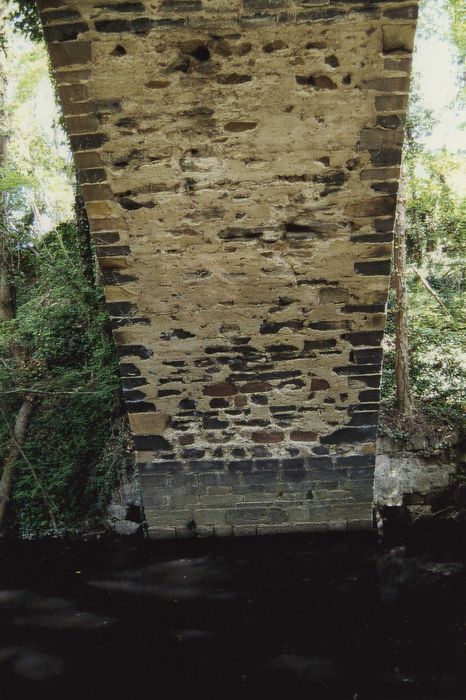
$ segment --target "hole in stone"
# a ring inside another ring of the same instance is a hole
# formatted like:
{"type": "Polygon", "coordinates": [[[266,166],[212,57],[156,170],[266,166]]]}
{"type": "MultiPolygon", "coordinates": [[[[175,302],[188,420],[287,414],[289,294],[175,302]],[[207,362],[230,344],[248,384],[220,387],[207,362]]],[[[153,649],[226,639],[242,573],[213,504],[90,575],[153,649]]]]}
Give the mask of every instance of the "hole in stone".
{"type": "Polygon", "coordinates": [[[207,46],[199,46],[193,51],[192,51],[191,55],[198,60],[204,62],[209,60],[210,58],[210,52],[207,46]]]}
{"type": "Polygon", "coordinates": [[[306,493],[306,500],[312,500],[314,497],[312,490],[308,490],[306,493]]]}
{"type": "Polygon", "coordinates": [[[325,63],[330,66],[333,67],[337,67],[339,66],[339,62],[338,58],[334,55],[332,55],[325,58],[325,63]]]}
{"type": "Polygon", "coordinates": [[[116,46],[112,52],[111,53],[112,56],[123,56],[127,54],[127,52],[125,48],[121,45],[116,45],[116,46]]]}
{"type": "Polygon", "coordinates": [[[347,85],[351,84],[351,76],[352,75],[348,74],[343,78],[343,84],[347,85]]]}

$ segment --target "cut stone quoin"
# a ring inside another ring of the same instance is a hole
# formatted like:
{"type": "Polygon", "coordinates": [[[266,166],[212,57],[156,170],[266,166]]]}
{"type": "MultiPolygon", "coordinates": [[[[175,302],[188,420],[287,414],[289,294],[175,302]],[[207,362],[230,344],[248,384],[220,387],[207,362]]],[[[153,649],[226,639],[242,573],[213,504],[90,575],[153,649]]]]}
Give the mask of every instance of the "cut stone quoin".
{"type": "Polygon", "coordinates": [[[40,0],[39,7],[102,273],[146,505],[149,532],[155,536],[216,535],[370,527],[375,436],[392,235],[417,6],[412,0],[345,1],[330,3],[283,0],[202,0],[102,3],[97,0],[40,0]]]}

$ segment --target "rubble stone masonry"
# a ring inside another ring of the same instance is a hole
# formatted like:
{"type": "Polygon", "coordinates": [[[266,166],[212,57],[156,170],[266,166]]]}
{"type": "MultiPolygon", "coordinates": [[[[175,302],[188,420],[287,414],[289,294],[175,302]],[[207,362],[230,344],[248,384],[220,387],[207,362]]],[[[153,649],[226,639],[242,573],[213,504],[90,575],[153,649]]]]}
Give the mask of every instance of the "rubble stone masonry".
{"type": "Polygon", "coordinates": [[[244,534],[370,527],[383,334],[392,247],[392,236],[417,7],[413,0],[158,0],[134,2],[91,0],[39,0],[41,16],[101,267],[140,473],[149,533],[155,537],[244,534]]]}

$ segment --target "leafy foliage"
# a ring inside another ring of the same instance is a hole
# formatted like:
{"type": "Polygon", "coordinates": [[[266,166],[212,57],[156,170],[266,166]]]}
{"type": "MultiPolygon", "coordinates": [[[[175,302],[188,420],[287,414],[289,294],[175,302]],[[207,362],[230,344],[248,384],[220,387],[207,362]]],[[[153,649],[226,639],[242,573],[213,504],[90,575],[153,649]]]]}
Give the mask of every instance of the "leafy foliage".
{"type": "MultiPolygon", "coordinates": [[[[82,243],[74,224],[65,224],[45,236],[35,247],[21,250],[13,278],[17,292],[17,319],[0,325],[0,384],[3,388],[7,415],[11,424],[27,388],[37,393],[37,407],[32,417],[24,450],[37,471],[53,506],[56,519],[63,531],[89,527],[99,518],[128,461],[128,433],[121,420],[121,401],[116,362],[101,290],[96,288],[86,277],[82,257],[82,243]],[[12,360],[9,351],[11,343],[26,349],[26,360],[12,360]]],[[[17,478],[14,497],[18,526],[23,533],[43,533],[49,527],[49,518],[36,482],[26,462],[20,458],[17,467],[17,478]]],[[[3,424],[0,433],[0,443],[5,451],[8,443],[6,428],[3,424]]]]}
{"type": "Polygon", "coordinates": [[[9,18],[16,30],[22,34],[28,37],[33,41],[39,41],[43,40],[43,33],[38,11],[37,6],[34,0],[14,0],[13,4],[13,8],[9,14],[9,18]]]}
{"type": "MultiPolygon", "coordinates": [[[[406,168],[405,183],[407,226],[408,275],[409,305],[410,376],[418,413],[424,414],[423,424],[426,431],[433,422],[447,423],[463,430],[466,404],[466,285],[464,265],[464,252],[466,244],[466,199],[451,186],[455,175],[465,171],[461,159],[445,152],[435,154],[418,149],[414,155],[408,151],[405,161],[406,168]]],[[[383,399],[386,423],[387,413],[393,412],[395,390],[394,365],[395,302],[391,294],[388,310],[383,380],[383,399]]]]}

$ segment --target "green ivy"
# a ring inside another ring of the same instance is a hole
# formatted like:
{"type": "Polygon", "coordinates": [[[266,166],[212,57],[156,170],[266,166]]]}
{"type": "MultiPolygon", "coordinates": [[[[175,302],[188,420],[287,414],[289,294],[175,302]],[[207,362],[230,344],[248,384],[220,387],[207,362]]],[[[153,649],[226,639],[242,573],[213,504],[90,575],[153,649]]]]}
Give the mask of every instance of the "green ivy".
{"type": "MultiPolygon", "coordinates": [[[[11,425],[27,388],[37,392],[36,407],[31,418],[24,449],[50,499],[56,520],[62,532],[88,529],[101,520],[112,493],[129,464],[128,431],[124,422],[117,365],[101,288],[96,286],[86,277],[82,254],[82,242],[75,225],[70,223],[45,236],[36,249],[28,248],[21,251],[15,277],[18,304],[16,320],[0,324],[0,384],[3,388],[5,409],[11,425]],[[27,361],[13,361],[10,356],[11,342],[27,350],[27,361]]],[[[23,535],[46,534],[50,526],[49,515],[38,486],[26,461],[18,459],[13,502],[14,525],[23,535]]],[[[0,426],[0,449],[8,450],[8,433],[4,421],[0,426]]]]}

